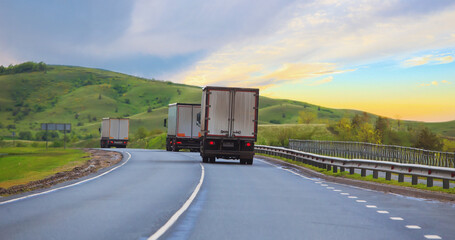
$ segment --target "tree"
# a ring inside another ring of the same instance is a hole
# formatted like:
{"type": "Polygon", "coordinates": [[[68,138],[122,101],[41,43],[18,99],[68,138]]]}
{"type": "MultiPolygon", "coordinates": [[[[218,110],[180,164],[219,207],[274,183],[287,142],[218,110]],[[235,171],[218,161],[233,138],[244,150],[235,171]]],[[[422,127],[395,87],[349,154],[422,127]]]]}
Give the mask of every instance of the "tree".
{"type": "Polygon", "coordinates": [[[19,134],[19,139],[27,140],[31,140],[33,137],[32,138],[32,133],[29,131],[21,131],[19,134]]]}
{"type": "Polygon", "coordinates": [[[375,130],[383,137],[385,134],[389,129],[389,119],[384,117],[381,117],[379,116],[376,121],[375,126],[375,130]]]}
{"type": "Polygon", "coordinates": [[[317,114],[313,112],[309,112],[301,111],[299,113],[299,118],[298,122],[301,123],[309,124],[315,120],[316,118],[317,120],[317,114]]]}
{"type": "Polygon", "coordinates": [[[136,138],[139,139],[143,139],[147,136],[147,132],[145,128],[144,127],[140,127],[137,131],[136,134],[136,138]]]}
{"type": "Polygon", "coordinates": [[[426,127],[425,127],[418,130],[416,142],[413,147],[419,148],[423,148],[423,149],[440,151],[443,147],[443,143],[441,139],[435,134],[431,132],[431,130],[426,127]]]}

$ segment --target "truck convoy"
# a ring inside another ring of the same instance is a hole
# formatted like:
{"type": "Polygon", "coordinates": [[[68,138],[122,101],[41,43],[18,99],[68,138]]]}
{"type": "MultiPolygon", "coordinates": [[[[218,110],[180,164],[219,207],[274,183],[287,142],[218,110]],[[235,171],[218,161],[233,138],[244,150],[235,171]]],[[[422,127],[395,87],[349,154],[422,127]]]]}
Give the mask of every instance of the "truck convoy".
{"type": "Polygon", "coordinates": [[[200,127],[197,123],[197,117],[201,112],[201,104],[195,104],[175,103],[169,105],[168,116],[168,131],[166,141],[166,151],[178,151],[181,149],[188,149],[191,151],[199,151],[200,145],[199,136],[200,138],[200,127]]]}
{"type": "Polygon", "coordinates": [[[198,122],[201,127],[200,153],[203,162],[215,162],[216,158],[235,159],[240,159],[240,164],[252,164],[254,155],[254,143],[257,139],[258,112],[259,94],[259,89],[245,88],[212,87],[207,85],[203,90],[201,105],[201,114],[198,122]]]}
{"type": "Polygon", "coordinates": [[[102,121],[100,130],[101,136],[100,142],[101,148],[108,148],[113,147],[122,148],[126,148],[128,142],[129,132],[129,118],[103,118],[102,121]]]}

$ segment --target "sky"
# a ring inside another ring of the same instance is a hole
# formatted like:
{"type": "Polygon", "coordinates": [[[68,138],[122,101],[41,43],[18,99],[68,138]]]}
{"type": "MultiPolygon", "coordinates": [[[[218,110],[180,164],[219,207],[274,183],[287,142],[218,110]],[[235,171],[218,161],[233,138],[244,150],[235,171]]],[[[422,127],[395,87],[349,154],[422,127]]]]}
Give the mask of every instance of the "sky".
{"type": "Polygon", "coordinates": [[[260,1],[222,0],[167,1],[163,0],[68,0],[0,0],[0,65],[6,66],[27,61],[100,68],[133,75],[200,86],[210,85],[260,88],[261,95],[276,98],[297,100],[332,108],[355,109],[393,118],[434,122],[455,120],[455,0],[428,1],[424,0],[320,0],[316,1],[298,0],[264,0],[260,1]]]}

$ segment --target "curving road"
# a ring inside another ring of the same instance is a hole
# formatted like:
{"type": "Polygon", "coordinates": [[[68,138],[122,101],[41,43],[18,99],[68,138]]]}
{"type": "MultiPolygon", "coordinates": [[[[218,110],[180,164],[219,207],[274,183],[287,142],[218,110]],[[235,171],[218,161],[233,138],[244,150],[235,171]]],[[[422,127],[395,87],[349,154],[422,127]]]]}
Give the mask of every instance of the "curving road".
{"type": "MultiPolygon", "coordinates": [[[[256,159],[253,166],[240,165],[235,161],[219,161],[215,164],[204,164],[205,174],[200,190],[190,206],[160,239],[453,239],[455,235],[455,208],[453,204],[434,202],[371,191],[307,178],[295,170],[287,169],[256,159]]],[[[18,197],[0,198],[0,239],[146,239],[156,232],[180,209],[194,191],[200,180],[202,170],[198,153],[180,153],[151,150],[125,149],[122,166],[100,177],[71,187],[59,189],[70,183],[54,187],[57,191],[12,202],[4,202],[18,197]]]]}

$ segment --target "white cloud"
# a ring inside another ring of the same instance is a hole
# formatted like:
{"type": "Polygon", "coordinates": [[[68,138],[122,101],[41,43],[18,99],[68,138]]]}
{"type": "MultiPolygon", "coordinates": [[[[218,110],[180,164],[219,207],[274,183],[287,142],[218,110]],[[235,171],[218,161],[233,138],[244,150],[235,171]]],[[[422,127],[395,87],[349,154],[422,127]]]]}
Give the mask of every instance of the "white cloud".
{"type": "MultiPolygon", "coordinates": [[[[448,37],[455,26],[455,9],[453,5],[431,11],[431,4],[424,8],[409,6],[404,7],[406,1],[396,1],[385,4],[379,0],[362,2],[352,1],[335,2],[331,1],[305,3],[299,2],[280,15],[282,19],[286,19],[278,30],[265,35],[257,35],[253,34],[239,41],[232,42],[209,55],[202,61],[196,63],[191,67],[171,77],[180,82],[191,83],[191,79],[199,78],[199,85],[216,82],[222,84],[228,84],[227,80],[216,74],[222,72],[240,63],[247,65],[260,65],[262,70],[259,76],[265,76],[267,72],[273,72],[280,68],[287,63],[296,64],[330,63],[336,65],[339,71],[344,66],[349,66],[372,63],[377,61],[407,56],[414,53],[430,50],[448,48],[455,46],[455,39],[448,37]],[[207,65],[211,66],[211,70],[207,69],[203,74],[212,76],[203,80],[198,76],[197,69],[207,65]],[[407,9],[404,14],[399,14],[398,8],[407,9]],[[392,13],[395,9],[397,13],[392,13]]],[[[438,56],[433,59],[429,56],[409,60],[409,65],[420,65],[432,61],[436,63],[446,63],[454,60],[447,56],[438,56]]],[[[251,72],[243,72],[244,80],[253,83],[258,79],[258,70],[253,68],[251,72]]]]}
{"type": "MultiPolygon", "coordinates": [[[[419,86],[424,87],[434,86],[438,86],[439,84],[440,83],[437,81],[432,81],[428,83],[423,83],[419,84],[419,86]]],[[[439,82],[441,83],[442,84],[450,84],[452,83],[446,80],[443,80],[439,82]]]]}
{"type": "Polygon", "coordinates": [[[407,67],[411,67],[423,65],[428,64],[445,64],[453,62],[454,59],[453,56],[449,55],[441,56],[425,55],[427,56],[419,57],[415,57],[404,61],[403,64],[403,65],[407,67]]]}
{"type": "Polygon", "coordinates": [[[311,86],[315,86],[331,82],[333,80],[333,76],[329,76],[329,77],[324,78],[320,80],[318,80],[308,85],[311,86]]]}

